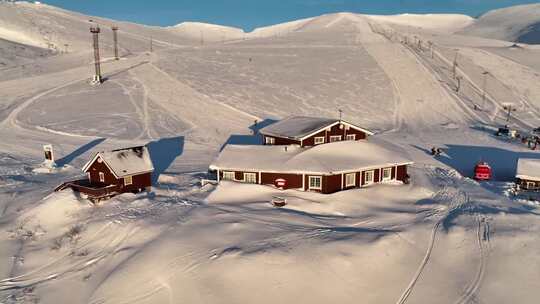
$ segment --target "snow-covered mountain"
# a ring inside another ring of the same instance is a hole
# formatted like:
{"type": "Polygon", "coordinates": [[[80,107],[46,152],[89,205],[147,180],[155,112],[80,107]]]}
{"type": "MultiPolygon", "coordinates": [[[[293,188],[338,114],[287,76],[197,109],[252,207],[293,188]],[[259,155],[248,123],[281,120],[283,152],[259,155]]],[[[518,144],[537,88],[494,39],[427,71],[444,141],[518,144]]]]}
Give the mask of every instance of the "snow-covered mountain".
{"type": "Polygon", "coordinates": [[[151,27],[86,16],[45,5],[1,2],[0,71],[0,303],[117,303],[359,303],[512,303],[534,303],[539,296],[539,202],[533,197],[512,195],[515,165],[519,157],[540,158],[540,154],[519,141],[492,135],[504,123],[526,135],[540,121],[540,49],[530,44],[512,48],[513,43],[453,33],[472,21],[462,15],[433,15],[367,16],[349,13],[330,14],[257,29],[248,34],[233,28],[190,22],[172,28],[151,27]],[[375,131],[377,139],[392,144],[414,161],[409,185],[386,184],[327,195],[248,184],[230,183],[201,186],[200,178],[206,178],[209,165],[225,144],[260,144],[256,129],[288,115],[336,117],[342,113],[345,120],[375,131]],[[150,194],[124,194],[95,206],[71,191],[52,192],[58,184],[82,177],[81,167],[97,151],[136,146],[147,143],[158,178],[150,194]],[[88,19],[102,24],[103,85],[90,86],[93,70],[88,19]],[[481,160],[491,163],[495,179],[484,184],[471,179],[474,166],[481,160]],[[118,23],[121,60],[111,60],[111,34],[107,27],[118,23]],[[43,164],[42,145],[53,144],[58,166],[54,169],[43,164]],[[269,203],[273,196],[285,197],[289,205],[279,210],[269,203]],[[442,147],[443,153],[435,158],[428,153],[432,147],[442,147]],[[68,53],[60,51],[64,41],[70,41],[68,53]]]}
{"type": "Polygon", "coordinates": [[[540,44],[540,4],[532,4],[528,5],[522,5],[490,11],[480,17],[472,24],[463,30],[463,33],[469,35],[495,39],[533,44],[540,44]]]}

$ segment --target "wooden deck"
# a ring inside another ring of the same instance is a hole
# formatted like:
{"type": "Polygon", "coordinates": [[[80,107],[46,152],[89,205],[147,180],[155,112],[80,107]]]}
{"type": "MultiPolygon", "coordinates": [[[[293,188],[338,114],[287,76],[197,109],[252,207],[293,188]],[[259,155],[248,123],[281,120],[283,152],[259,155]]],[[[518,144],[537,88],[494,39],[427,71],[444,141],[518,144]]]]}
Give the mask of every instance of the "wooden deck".
{"type": "Polygon", "coordinates": [[[86,179],[82,179],[80,180],[76,180],[65,182],[60,185],[54,189],[55,192],[65,190],[63,189],[71,188],[73,191],[85,194],[92,201],[97,201],[110,198],[121,193],[120,188],[116,185],[96,184],[92,184],[86,179]]]}

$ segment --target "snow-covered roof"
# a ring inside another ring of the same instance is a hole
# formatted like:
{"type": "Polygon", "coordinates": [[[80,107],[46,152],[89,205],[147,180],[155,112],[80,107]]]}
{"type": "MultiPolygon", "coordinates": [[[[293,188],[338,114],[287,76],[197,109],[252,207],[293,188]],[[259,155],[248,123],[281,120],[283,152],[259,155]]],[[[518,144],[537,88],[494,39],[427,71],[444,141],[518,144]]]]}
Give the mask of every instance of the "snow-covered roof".
{"type": "Polygon", "coordinates": [[[101,159],[116,177],[117,178],[151,172],[155,169],[154,168],[149,153],[147,146],[139,146],[135,147],[115,150],[96,153],[92,159],[83,167],[83,171],[87,172],[90,166],[97,160],[101,159]]]}
{"type": "Polygon", "coordinates": [[[527,180],[540,181],[540,159],[519,158],[518,162],[516,176],[516,178],[527,180]]]}
{"type": "Polygon", "coordinates": [[[318,145],[307,149],[296,145],[283,146],[261,145],[227,145],[219,156],[210,166],[211,170],[221,170],[265,172],[293,173],[330,175],[340,173],[366,170],[399,165],[413,164],[406,156],[406,153],[399,148],[386,142],[378,140],[367,141],[344,141],[318,145]]]}
{"type": "Polygon", "coordinates": [[[370,131],[338,119],[333,119],[316,117],[300,116],[292,116],[261,129],[260,133],[267,135],[300,140],[319,132],[324,129],[332,126],[340,122],[362,131],[370,135],[374,134],[370,131]]]}

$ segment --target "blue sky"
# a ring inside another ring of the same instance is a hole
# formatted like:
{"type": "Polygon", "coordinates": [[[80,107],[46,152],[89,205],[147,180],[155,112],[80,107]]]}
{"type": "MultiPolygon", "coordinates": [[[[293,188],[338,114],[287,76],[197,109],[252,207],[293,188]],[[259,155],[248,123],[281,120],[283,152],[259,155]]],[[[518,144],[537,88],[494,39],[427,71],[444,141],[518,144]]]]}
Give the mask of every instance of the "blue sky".
{"type": "Polygon", "coordinates": [[[370,14],[422,13],[459,13],[477,16],[491,9],[521,4],[538,2],[538,0],[436,0],[429,1],[423,0],[190,0],[95,0],[43,0],[42,2],[91,15],[152,25],[174,25],[184,21],[196,21],[220,24],[238,27],[248,30],[261,26],[329,13],[346,11],[370,14]]]}

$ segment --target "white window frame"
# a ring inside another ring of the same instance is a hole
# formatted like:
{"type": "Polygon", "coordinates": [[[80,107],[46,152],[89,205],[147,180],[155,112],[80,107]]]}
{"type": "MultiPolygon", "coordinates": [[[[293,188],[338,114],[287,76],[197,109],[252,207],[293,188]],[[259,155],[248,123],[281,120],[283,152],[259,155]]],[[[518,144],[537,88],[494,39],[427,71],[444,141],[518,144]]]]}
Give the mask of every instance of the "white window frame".
{"type": "Polygon", "coordinates": [[[103,183],[105,182],[105,174],[103,172],[99,172],[99,180],[102,184],[103,183]]]}
{"type": "Polygon", "coordinates": [[[330,136],[330,138],[329,142],[331,143],[333,142],[337,142],[342,141],[343,138],[342,135],[334,135],[330,136]],[[336,140],[337,139],[339,140],[336,140]]]}
{"type": "Polygon", "coordinates": [[[126,186],[131,185],[133,184],[133,180],[132,176],[128,176],[124,177],[124,185],[126,186]]]}
{"type": "Polygon", "coordinates": [[[528,190],[536,188],[536,183],[534,182],[528,181],[526,182],[527,188],[528,190]]]}
{"type": "Polygon", "coordinates": [[[381,178],[383,182],[390,181],[392,180],[392,168],[383,168],[381,174],[381,178]],[[385,172],[389,172],[389,173],[388,177],[385,177],[385,172]]]}
{"type": "Polygon", "coordinates": [[[349,173],[345,175],[345,187],[352,187],[356,186],[356,173],[349,173]],[[349,177],[352,177],[352,181],[349,181],[349,177]]]}
{"type": "Polygon", "coordinates": [[[265,139],[265,144],[268,145],[275,145],[275,139],[274,137],[270,137],[266,136],[265,139]]]}
{"type": "Polygon", "coordinates": [[[370,185],[375,183],[374,178],[374,170],[364,171],[364,185],[370,185]],[[371,180],[368,180],[368,175],[371,175],[371,180]]]}
{"type": "Polygon", "coordinates": [[[257,184],[257,173],[246,172],[244,173],[243,174],[243,181],[247,183],[257,184]],[[250,182],[248,176],[252,177],[250,182]]]}
{"type": "Polygon", "coordinates": [[[233,171],[223,171],[223,173],[222,180],[233,181],[235,180],[235,172],[233,171]],[[230,176],[229,177],[228,179],[226,176],[230,176]],[[232,175],[232,178],[229,178],[231,177],[232,175]]]}
{"type": "Polygon", "coordinates": [[[322,190],[322,176],[309,176],[308,181],[308,189],[318,190],[322,190]],[[317,178],[319,181],[319,186],[312,186],[312,180],[316,180],[317,178]]]}
{"type": "Polygon", "coordinates": [[[314,143],[315,145],[324,144],[325,142],[325,137],[323,136],[317,136],[319,137],[314,137],[314,143]]]}
{"type": "Polygon", "coordinates": [[[355,141],[356,139],[356,134],[347,134],[346,136],[346,140],[349,141],[355,141]]]}

